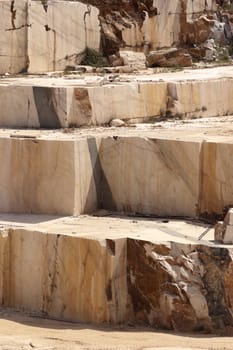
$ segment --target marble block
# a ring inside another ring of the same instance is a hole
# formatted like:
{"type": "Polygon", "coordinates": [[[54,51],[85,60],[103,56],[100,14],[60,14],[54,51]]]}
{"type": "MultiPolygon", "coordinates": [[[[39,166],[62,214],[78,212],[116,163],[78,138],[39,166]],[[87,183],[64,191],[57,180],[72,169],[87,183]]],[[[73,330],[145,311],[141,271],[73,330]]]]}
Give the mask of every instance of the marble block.
{"type": "Polygon", "coordinates": [[[28,65],[27,48],[27,32],[28,28],[27,23],[27,0],[17,0],[13,1],[5,0],[1,0],[0,3],[0,74],[10,73],[10,74],[22,72],[27,70],[28,65]]]}
{"type": "Polygon", "coordinates": [[[33,1],[29,3],[28,14],[28,20],[30,24],[28,28],[28,42],[29,72],[38,72],[62,70],[68,65],[73,64],[79,64],[83,57],[84,50],[88,47],[99,50],[100,46],[100,29],[98,17],[99,12],[97,8],[90,6],[90,12],[86,4],[79,2],[63,1],[57,2],[49,1],[45,8],[41,2],[33,1]]]}
{"type": "Polygon", "coordinates": [[[233,143],[215,142],[207,141],[209,142],[203,142],[200,159],[202,164],[201,166],[200,187],[200,213],[207,213],[211,215],[222,213],[224,207],[228,206],[231,207],[233,202],[233,183],[232,179],[233,165],[232,161],[233,153],[233,143]]]}
{"type": "Polygon", "coordinates": [[[98,141],[92,139],[75,141],[69,140],[42,140],[34,138],[16,138],[13,133],[11,138],[0,138],[0,161],[6,165],[0,169],[0,212],[29,213],[40,213],[58,215],[78,215],[85,212],[91,212],[97,209],[100,175],[98,159],[98,151],[99,145],[98,141]]]}
{"type": "Polygon", "coordinates": [[[201,144],[198,142],[191,142],[133,137],[129,139],[126,137],[110,137],[102,140],[100,151],[100,157],[101,165],[104,175],[103,200],[106,208],[129,212],[133,212],[145,214],[170,215],[178,216],[182,215],[195,216],[199,193],[199,157],[201,144]]]}

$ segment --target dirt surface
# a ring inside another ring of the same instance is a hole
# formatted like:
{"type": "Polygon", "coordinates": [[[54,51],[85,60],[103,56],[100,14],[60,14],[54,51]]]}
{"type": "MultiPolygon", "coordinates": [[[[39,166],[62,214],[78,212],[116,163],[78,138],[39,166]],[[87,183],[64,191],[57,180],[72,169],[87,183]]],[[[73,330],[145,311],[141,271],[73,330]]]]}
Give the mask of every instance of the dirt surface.
{"type": "Polygon", "coordinates": [[[79,350],[148,350],[156,349],[161,350],[186,350],[190,349],[227,350],[232,350],[232,338],[228,337],[221,337],[216,335],[184,334],[180,334],[168,332],[159,332],[150,328],[137,328],[128,326],[108,327],[110,326],[96,327],[85,324],[79,324],[60,322],[53,320],[48,320],[36,317],[30,317],[29,315],[6,309],[0,309],[0,350],[27,350],[32,349],[55,350],[66,350],[70,349],[79,350]]]}

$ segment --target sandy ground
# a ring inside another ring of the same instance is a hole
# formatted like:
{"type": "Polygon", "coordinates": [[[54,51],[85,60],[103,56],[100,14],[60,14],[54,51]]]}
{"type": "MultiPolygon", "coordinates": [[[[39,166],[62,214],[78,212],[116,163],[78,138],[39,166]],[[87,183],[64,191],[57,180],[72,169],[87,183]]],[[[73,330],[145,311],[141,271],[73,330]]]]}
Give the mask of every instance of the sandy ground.
{"type": "Polygon", "coordinates": [[[95,327],[85,324],[77,324],[61,322],[34,317],[21,313],[7,309],[0,309],[0,350],[11,350],[41,349],[46,350],[67,350],[69,349],[80,350],[150,350],[154,349],[161,350],[177,350],[179,349],[186,350],[190,349],[227,350],[233,349],[233,339],[229,337],[223,337],[215,335],[185,334],[178,334],[167,332],[159,332],[150,328],[138,328],[127,326],[110,327],[106,326],[102,327],[95,327]]]}

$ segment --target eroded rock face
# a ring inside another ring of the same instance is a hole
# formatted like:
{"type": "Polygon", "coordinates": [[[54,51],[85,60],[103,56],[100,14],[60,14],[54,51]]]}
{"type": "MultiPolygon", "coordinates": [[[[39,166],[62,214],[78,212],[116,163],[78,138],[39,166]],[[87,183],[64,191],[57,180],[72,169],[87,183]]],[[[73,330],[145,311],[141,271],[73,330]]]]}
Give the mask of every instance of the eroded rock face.
{"type": "Polygon", "coordinates": [[[148,242],[128,240],[128,266],[127,264],[129,294],[131,302],[132,312],[134,319],[154,326],[160,328],[173,329],[177,331],[185,331],[223,329],[233,325],[233,319],[231,313],[231,305],[228,294],[231,293],[228,286],[232,284],[233,279],[229,272],[232,268],[232,259],[230,250],[203,246],[190,246],[172,243],[171,247],[153,244],[148,242]]]}
{"type": "Polygon", "coordinates": [[[210,36],[212,27],[214,26],[215,22],[216,21],[212,20],[205,16],[202,16],[197,19],[191,22],[184,21],[182,24],[182,27],[180,35],[180,41],[181,45],[186,45],[190,46],[195,45],[199,45],[205,42],[210,36]]]}

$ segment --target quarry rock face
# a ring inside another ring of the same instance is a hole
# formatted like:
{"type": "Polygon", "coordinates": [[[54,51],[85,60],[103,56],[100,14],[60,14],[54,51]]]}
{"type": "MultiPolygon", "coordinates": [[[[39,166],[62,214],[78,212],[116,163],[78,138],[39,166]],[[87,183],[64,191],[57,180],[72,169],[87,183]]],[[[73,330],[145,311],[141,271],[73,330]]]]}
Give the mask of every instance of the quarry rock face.
{"type": "Polygon", "coordinates": [[[76,2],[58,1],[58,2],[48,1],[45,7],[41,1],[17,0],[12,2],[7,0],[0,1],[1,29],[3,42],[1,43],[0,74],[6,73],[35,72],[41,72],[59,70],[63,70],[67,65],[80,63],[83,57],[85,49],[88,47],[99,50],[100,46],[100,30],[98,17],[99,13],[98,9],[92,6],[88,7],[84,4],[80,2],[76,2]]]}
{"type": "Polygon", "coordinates": [[[205,330],[209,331],[213,328],[221,328],[232,324],[231,306],[228,302],[227,296],[230,291],[227,286],[232,283],[228,268],[232,263],[231,253],[227,250],[200,246],[195,247],[176,244],[171,244],[171,248],[161,245],[154,245],[147,242],[135,241],[128,241],[128,248],[129,259],[128,274],[129,292],[133,308],[135,318],[161,328],[187,331],[200,330],[205,330]]]}
{"type": "Polygon", "coordinates": [[[231,15],[223,16],[226,3],[218,1],[218,8],[213,0],[121,0],[59,1],[1,0],[0,5],[0,27],[2,44],[0,48],[0,73],[4,75],[0,82],[0,213],[0,305],[30,311],[40,316],[75,322],[144,325],[175,331],[233,332],[233,214],[231,208],[223,222],[217,223],[214,237],[212,220],[222,216],[225,208],[231,206],[233,194],[232,129],[210,128],[211,118],[233,114],[233,67],[174,71],[149,69],[133,75],[135,69],[145,68],[145,56],[148,67],[184,67],[192,65],[192,57],[211,61],[217,57],[219,48],[230,49],[232,29],[231,15]],[[79,66],[88,53],[113,67],[93,67],[79,66]],[[140,50],[140,65],[133,67],[138,58],[127,53],[131,49],[140,50]],[[32,76],[8,77],[13,73],[32,73],[32,76]],[[194,126],[197,117],[206,119],[194,126]],[[129,49],[120,56],[123,48],[129,49]]]}
{"type": "Polygon", "coordinates": [[[1,232],[0,257],[2,267],[0,279],[0,296],[1,304],[5,306],[18,307],[54,318],[73,321],[99,323],[105,322],[118,323],[132,322],[136,324],[148,324],[156,328],[171,329],[178,331],[210,331],[214,330],[223,331],[233,325],[232,314],[232,249],[220,248],[203,245],[172,243],[153,243],[148,241],[129,238],[113,239],[93,239],[68,235],[49,234],[31,229],[9,229],[1,232]],[[35,247],[38,254],[32,253],[35,247]]]}
{"type": "Polygon", "coordinates": [[[62,70],[68,65],[81,63],[86,48],[90,47],[98,51],[100,47],[100,32],[98,15],[100,14],[96,7],[89,7],[79,2],[69,2],[69,7],[66,1],[62,1],[53,3],[47,2],[46,12],[41,2],[35,1],[31,1],[28,5],[28,14],[27,18],[28,28],[28,37],[27,35],[28,48],[29,72],[37,72],[62,70]]]}
{"type": "MultiPolygon", "coordinates": [[[[97,0],[87,1],[75,1],[69,2],[62,0],[55,2],[49,0],[45,3],[32,0],[15,1],[11,4],[8,0],[0,1],[1,10],[1,30],[4,34],[1,47],[0,74],[27,72],[31,73],[48,71],[63,70],[68,66],[80,64],[87,48],[91,48],[109,58],[120,54],[120,49],[125,47],[146,52],[164,48],[185,47],[193,57],[201,59],[206,57],[205,50],[202,45],[211,38],[220,45],[230,44],[232,38],[231,17],[222,13],[223,22],[216,18],[216,10],[215,1],[201,1],[195,2],[190,0],[140,1],[135,0],[110,2],[106,0],[101,2],[97,0]],[[166,22],[166,30],[163,29],[166,22]]],[[[177,56],[178,66],[190,65],[190,59],[185,53],[183,58],[177,56]]],[[[113,65],[119,65],[124,64],[120,56],[113,65]]],[[[211,59],[216,59],[213,54],[211,59]]],[[[169,66],[175,63],[170,62],[169,66]]]]}

